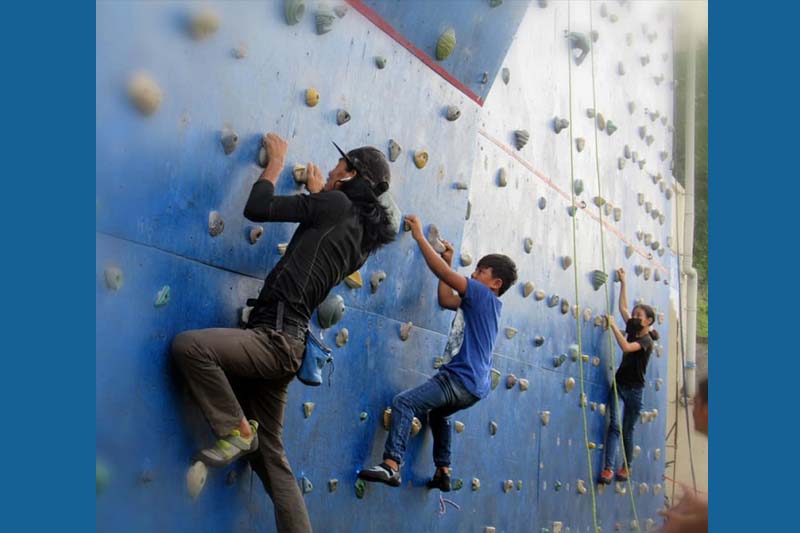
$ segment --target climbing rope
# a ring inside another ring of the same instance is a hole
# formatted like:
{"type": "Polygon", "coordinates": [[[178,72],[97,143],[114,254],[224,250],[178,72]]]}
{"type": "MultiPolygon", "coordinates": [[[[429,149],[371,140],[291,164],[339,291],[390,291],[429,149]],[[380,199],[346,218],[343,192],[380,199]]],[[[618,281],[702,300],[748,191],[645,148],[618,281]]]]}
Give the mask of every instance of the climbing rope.
{"type": "MultiPolygon", "coordinates": [[[[613,390],[614,396],[613,400],[619,426],[620,440],[623,444],[621,448],[625,468],[628,473],[627,481],[631,504],[637,530],[640,530],[637,510],[633,493],[632,478],[624,446],[624,438],[622,424],[623,417],[619,407],[619,398],[615,371],[614,348],[611,335],[607,335],[609,346],[609,352],[611,360],[613,390]]],[[[594,133],[596,172],[598,196],[602,197],[601,182],[599,168],[599,147],[597,126],[595,122],[593,129],[594,133]]],[[[597,114],[596,95],[596,83],[594,53],[594,46],[590,46],[590,61],[592,80],[592,106],[597,114]]],[[[602,272],[606,272],[604,227],[602,206],[598,206],[598,210],[600,221],[601,251],[602,272]]],[[[605,294],[606,298],[606,308],[609,319],[613,319],[613,313],[611,306],[610,285],[606,284],[605,294]]],[[[589,1],[589,11],[590,35],[593,31],[592,0],[589,1]]],[[[603,450],[607,455],[609,450],[603,450]]]]}
{"type": "MultiPolygon", "coordinates": [[[[578,259],[576,221],[577,209],[575,199],[574,159],[572,145],[573,134],[572,97],[572,47],[567,47],[569,91],[569,140],[571,193],[573,248],[574,266],[575,304],[578,311],[575,315],[576,320],[579,355],[580,381],[580,404],[582,412],[584,435],[584,443],[586,451],[589,481],[588,483],[591,489],[592,511],[593,524],[595,532],[599,531],[595,489],[595,483],[592,466],[591,451],[589,446],[587,414],[586,410],[584,374],[583,370],[581,322],[578,274],[578,259]]],[[[571,2],[568,2],[568,32],[571,31],[571,2]]]]}

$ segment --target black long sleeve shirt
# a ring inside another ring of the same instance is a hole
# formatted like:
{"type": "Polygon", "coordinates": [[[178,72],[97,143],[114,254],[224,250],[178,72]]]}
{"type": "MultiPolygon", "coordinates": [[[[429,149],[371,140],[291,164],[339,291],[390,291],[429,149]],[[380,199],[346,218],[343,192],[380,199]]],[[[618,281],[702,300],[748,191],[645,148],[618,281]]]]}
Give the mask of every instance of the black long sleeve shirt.
{"type": "Polygon", "coordinates": [[[267,276],[258,298],[259,302],[251,314],[248,327],[256,327],[260,325],[274,325],[270,320],[270,315],[274,316],[277,302],[284,302],[284,321],[300,327],[306,327],[315,308],[325,299],[332,288],[363,265],[368,255],[361,250],[363,228],[353,204],[342,191],[332,191],[306,195],[278,196],[274,195],[274,186],[270,181],[259,180],[253,186],[244,211],[244,216],[254,222],[300,222],[282,258],[267,276]]]}

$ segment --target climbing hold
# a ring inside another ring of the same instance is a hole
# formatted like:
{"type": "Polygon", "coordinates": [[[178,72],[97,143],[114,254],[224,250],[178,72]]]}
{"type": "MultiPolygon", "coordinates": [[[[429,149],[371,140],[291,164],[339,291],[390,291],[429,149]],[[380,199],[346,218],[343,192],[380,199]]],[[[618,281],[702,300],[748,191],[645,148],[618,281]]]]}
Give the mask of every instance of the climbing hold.
{"type": "Polygon", "coordinates": [[[523,297],[527,298],[534,290],[534,285],[531,281],[527,281],[522,288],[523,297]]]}
{"type": "Polygon", "coordinates": [[[637,230],[636,232],[636,236],[639,241],[643,241],[642,240],[644,237],[644,232],[640,230],[637,230]]]}
{"type": "Polygon", "coordinates": [[[494,421],[490,421],[489,427],[490,435],[492,436],[496,435],[498,427],[497,423],[494,421]]]}
{"type": "Polygon", "coordinates": [[[414,158],[414,162],[417,168],[422,169],[427,163],[429,158],[429,154],[425,149],[415,151],[414,158]]]}
{"type": "Polygon", "coordinates": [[[609,136],[613,134],[618,128],[617,127],[611,120],[608,120],[606,124],[606,132],[609,136]]]}
{"type": "Polygon", "coordinates": [[[142,113],[147,116],[153,115],[157,111],[161,104],[162,100],[162,92],[157,82],[147,74],[143,72],[137,72],[130,79],[127,87],[129,97],[136,108],[142,113]]]}
{"type": "Polygon", "coordinates": [[[604,272],[600,270],[594,270],[592,273],[592,284],[596,292],[600,287],[605,284],[609,276],[604,272]]]}
{"type": "Polygon", "coordinates": [[[107,288],[114,290],[118,290],[122,287],[123,283],[123,276],[122,271],[118,268],[114,267],[110,267],[105,269],[104,274],[105,281],[107,288]]]}
{"type": "Polygon", "coordinates": [[[349,275],[344,279],[345,284],[350,288],[354,289],[363,287],[363,280],[361,275],[359,271],[355,271],[349,275]]]}
{"type": "Polygon", "coordinates": [[[285,253],[288,247],[288,243],[279,243],[277,246],[277,250],[279,254],[279,255],[283,256],[285,253]]]}
{"type": "Polygon", "coordinates": [[[392,413],[391,407],[386,407],[383,413],[382,419],[382,423],[385,430],[389,430],[391,426],[391,411],[392,413]]]}
{"type": "Polygon", "coordinates": [[[623,154],[626,159],[631,159],[631,150],[628,144],[624,146],[623,154]]]}
{"type": "Polygon", "coordinates": [[[354,485],[355,489],[355,493],[358,499],[363,499],[365,494],[367,485],[365,481],[361,479],[357,479],[354,485]]]}
{"type": "Polygon", "coordinates": [[[389,145],[389,161],[393,162],[397,159],[402,151],[402,147],[394,140],[390,138],[389,145]]]}
{"type": "Polygon", "coordinates": [[[584,138],[582,137],[578,137],[580,138],[576,138],[575,143],[576,141],[576,148],[578,152],[582,152],[584,150],[586,142],[584,138]]]}
{"type": "Polygon", "coordinates": [[[455,182],[454,184],[454,188],[457,190],[466,190],[468,189],[468,185],[464,182],[455,182]]]}
{"type": "Polygon", "coordinates": [[[570,217],[574,217],[577,211],[577,207],[573,205],[567,207],[567,212],[570,217]]]}
{"type": "Polygon", "coordinates": [[[546,295],[545,291],[541,289],[534,291],[534,296],[535,300],[540,301],[544,299],[546,295]]]}
{"type": "Polygon", "coordinates": [[[553,364],[554,368],[558,368],[559,367],[565,362],[567,358],[567,354],[561,354],[553,357],[553,364]]]}
{"type": "Polygon", "coordinates": [[[619,61],[617,71],[618,69],[618,74],[621,76],[625,75],[625,70],[624,65],[621,61],[620,63],[619,61]]]}
{"type": "Polygon", "coordinates": [[[473,491],[475,491],[479,490],[480,486],[480,480],[477,478],[472,478],[471,485],[473,491]]]}
{"type": "Polygon", "coordinates": [[[645,202],[645,198],[643,193],[637,193],[637,201],[638,205],[642,206],[645,202]]]}
{"type": "Polygon", "coordinates": [[[660,483],[653,486],[653,493],[654,495],[658,495],[661,493],[662,489],[662,485],[660,483]]]}
{"type": "Polygon", "coordinates": [[[338,489],[339,480],[335,478],[333,478],[328,481],[328,484],[329,492],[334,492],[338,489]]]}
{"type": "Polygon", "coordinates": [[[579,403],[580,407],[584,407],[586,406],[588,402],[587,397],[585,393],[581,393],[580,396],[580,401],[579,403]]]}
{"type": "Polygon", "coordinates": [[[569,120],[555,116],[553,120],[553,127],[556,134],[560,133],[564,129],[566,129],[569,125],[569,120]]]}
{"type": "Polygon", "coordinates": [[[592,315],[592,310],[589,308],[588,308],[584,310],[583,317],[584,321],[588,322],[591,321],[592,315]]]}
{"type": "Polygon", "coordinates": [[[513,480],[505,480],[503,484],[503,493],[507,493],[513,490],[514,484],[513,480]]]}
{"type": "Polygon", "coordinates": [[[526,253],[531,253],[532,248],[533,246],[533,242],[531,238],[525,238],[524,243],[524,249],[526,253]]]}
{"type": "Polygon", "coordinates": [[[647,130],[646,126],[641,126],[638,128],[638,132],[640,139],[644,140],[647,136],[647,130]]]}
{"type": "Polygon", "coordinates": [[[626,161],[624,158],[618,158],[618,169],[621,170],[624,168],[626,161]]]}
{"type": "Polygon", "coordinates": [[[575,385],[575,379],[571,377],[567,377],[564,383],[564,386],[565,392],[569,393],[574,387],[575,385]]]}
{"type": "Polygon", "coordinates": [[[638,165],[640,169],[643,169],[646,163],[646,160],[643,159],[638,161],[638,165]]]}
{"type": "Polygon", "coordinates": [[[336,294],[331,294],[317,307],[317,320],[320,326],[324,329],[330,328],[341,320],[345,311],[345,304],[343,298],[336,294]]]}
{"type": "Polygon", "coordinates": [[[492,368],[490,372],[491,374],[491,389],[494,390],[498,385],[500,380],[501,374],[497,369],[492,368]]]}
{"type": "Polygon", "coordinates": [[[346,328],[342,328],[338,333],[335,340],[338,347],[343,347],[348,342],[349,338],[349,330],[346,328]]]}
{"type": "Polygon", "coordinates": [[[606,121],[604,117],[601,113],[597,113],[596,118],[596,124],[598,129],[602,131],[606,128],[606,121]]]}
{"type": "Polygon", "coordinates": [[[645,267],[643,271],[644,277],[645,280],[649,280],[652,270],[650,267],[645,267]]]}
{"type": "Polygon", "coordinates": [[[616,482],[615,485],[615,492],[618,494],[623,495],[627,493],[627,488],[624,482],[616,482]]]}
{"type": "Polygon", "coordinates": [[[299,164],[295,164],[293,168],[292,174],[294,179],[297,184],[305,184],[307,181],[307,170],[305,165],[299,164]]]}
{"type": "Polygon", "coordinates": [[[634,151],[633,151],[631,155],[631,159],[633,162],[637,162],[638,158],[638,152],[634,151]]]}
{"type": "Polygon", "coordinates": [[[387,63],[387,59],[385,57],[381,56],[376,56],[375,59],[375,63],[378,69],[384,69],[387,63]]]}
{"type": "Polygon", "coordinates": [[[507,86],[510,80],[510,70],[506,67],[504,67],[501,72],[501,77],[503,81],[507,86]]]}
{"type": "Polygon", "coordinates": [[[480,82],[481,84],[485,84],[488,83],[489,76],[487,71],[484,71],[481,77],[480,82]]]}
{"type": "Polygon", "coordinates": [[[303,405],[304,418],[309,418],[311,415],[315,407],[315,403],[311,402],[304,402],[303,405]]]}
{"type": "Polygon", "coordinates": [[[323,4],[318,9],[315,16],[317,34],[322,35],[331,31],[332,29],[332,25],[335,19],[335,15],[327,6],[323,4]]]}
{"type": "Polygon", "coordinates": [[[577,362],[580,356],[580,352],[579,347],[577,344],[571,344],[568,348],[568,353],[570,357],[570,358],[573,362],[577,362]]]}
{"type": "Polygon", "coordinates": [[[659,249],[660,245],[661,244],[657,241],[653,241],[651,245],[651,249],[655,250],[654,251],[659,249]]]}
{"type": "Polygon", "coordinates": [[[650,213],[652,208],[652,202],[648,201],[646,201],[644,205],[644,209],[646,213],[650,213]]]}
{"type": "Polygon", "coordinates": [[[296,24],[300,21],[304,14],[305,9],[304,0],[285,0],[284,12],[287,24],[291,26],[296,24]]]}
{"type": "Polygon", "coordinates": [[[370,279],[371,289],[371,293],[375,293],[380,285],[386,278],[386,273],[383,271],[379,271],[372,274],[370,279]]]}
{"type": "Polygon", "coordinates": [[[218,15],[210,10],[204,9],[192,15],[190,21],[190,31],[193,38],[197,40],[201,40],[215,33],[219,27],[219,19],[218,15]]]}
{"type": "Polygon", "coordinates": [[[601,416],[605,416],[606,412],[606,404],[602,403],[598,405],[598,412],[599,412],[601,416]]]}
{"type": "Polygon", "coordinates": [[[578,179],[574,180],[573,187],[573,189],[576,195],[580,195],[583,191],[584,189],[584,185],[582,181],[583,180],[578,179]]]}
{"type": "Polygon", "coordinates": [[[613,219],[617,222],[621,221],[622,213],[622,209],[618,207],[613,208],[613,219]]]}
{"type": "Polygon", "coordinates": [[[634,448],[633,454],[633,458],[637,458],[640,455],[641,451],[641,447],[637,445],[634,448]]]}
{"type": "Polygon", "coordinates": [[[362,421],[362,422],[367,420],[368,418],[368,413],[364,411],[363,411],[359,413],[359,420],[362,421]]]}
{"type": "Polygon", "coordinates": [[[550,411],[542,411],[540,414],[540,418],[543,426],[547,426],[549,424],[551,415],[550,411]]]}
{"type": "Polygon", "coordinates": [[[547,303],[548,307],[555,307],[558,303],[560,299],[558,295],[557,294],[553,294],[548,299],[547,303]]]}
{"type": "Polygon", "coordinates": [[[155,307],[160,307],[164,306],[169,302],[170,296],[170,285],[164,285],[157,293],[156,298],[154,303],[155,307]]]}
{"type": "Polygon", "coordinates": [[[318,91],[314,88],[307,88],[305,95],[305,100],[308,107],[314,107],[319,103],[320,99],[320,95],[318,91]]]}
{"type": "Polygon", "coordinates": [[[653,144],[654,140],[654,136],[652,135],[647,135],[645,139],[646,144],[649,146],[650,146],[653,144]]]}
{"type": "Polygon", "coordinates": [[[226,155],[230,155],[236,148],[238,144],[239,140],[238,136],[235,132],[230,130],[227,130],[222,133],[221,142],[223,150],[226,155]]]}
{"type": "Polygon", "coordinates": [[[514,337],[518,332],[518,330],[512,327],[506,327],[505,330],[505,334],[508,339],[510,339],[514,337]]]}
{"type": "Polygon", "coordinates": [[[578,479],[576,485],[576,489],[578,493],[582,495],[587,493],[587,489],[584,480],[580,479],[578,479]]]}
{"type": "Polygon", "coordinates": [[[468,266],[472,264],[473,260],[472,256],[468,253],[465,252],[460,255],[460,261],[462,266],[468,266]]]}
{"type": "Polygon", "coordinates": [[[535,336],[533,341],[535,346],[538,347],[542,346],[544,344],[545,340],[546,339],[542,336],[535,336]]]}
{"type": "Polygon", "coordinates": [[[454,28],[449,28],[443,32],[439,38],[436,45],[436,59],[440,61],[444,60],[452,54],[456,44],[456,38],[454,28]]]}
{"type": "Polygon", "coordinates": [[[499,170],[498,174],[497,183],[499,187],[503,187],[507,186],[507,172],[505,168],[502,166],[499,170]]]}
{"type": "Polygon", "coordinates": [[[662,214],[660,213],[658,217],[660,225],[662,225],[664,224],[666,219],[664,214],[662,214]]]}
{"type": "Polygon", "coordinates": [[[654,451],[654,457],[656,460],[660,460],[661,458],[661,450],[660,448],[656,448],[654,451]]]}
{"type": "Polygon", "coordinates": [[[515,140],[516,147],[519,151],[526,145],[528,141],[530,136],[527,130],[515,130],[514,135],[515,133],[515,140]]]}
{"type": "Polygon", "coordinates": [[[445,252],[446,248],[441,240],[440,235],[438,228],[435,224],[431,224],[428,231],[427,238],[428,241],[437,253],[441,254],[441,253],[445,252]]]}
{"type": "Polygon", "coordinates": [[[262,226],[255,226],[250,229],[249,236],[249,240],[251,244],[255,244],[260,238],[263,234],[264,230],[262,226]]]}
{"type": "Polygon", "coordinates": [[[586,113],[588,118],[595,118],[596,114],[596,112],[594,108],[587,108],[586,113]]]}
{"type": "Polygon", "coordinates": [[[590,402],[589,406],[592,411],[596,411],[597,407],[597,403],[595,402],[590,402]]]}
{"type": "Polygon", "coordinates": [[[606,216],[612,215],[611,214],[613,209],[613,205],[609,202],[605,201],[604,205],[603,206],[603,211],[606,216]]]}
{"type": "Polygon", "coordinates": [[[567,36],[574,54],[574,50],[578,50],[580,54],[574,57],[576,65],[581,65],[590,50],[590,43],[588,38],[583,34],[575,32],[569,32],[567,36]]]}
{"type": "Polygon", "coordinates": [[[413,417],[411,425],[410,436],[414,436],[420,432],[422,426],[421,422],[417,417],[413,417]]]}
{"type": "Polygon", "coordinates": [[[527,379],[521,378],[519,380],[519,387],[521,391],[527,391],[529,387],[529,382],[527,379]]]}
{"type": "Polygon", "coordinates": [[[633,519],[635,520],[631,520],[630,526],[630,530],[633,531],[640,531],[640,528],[637,520],[633,519]]]}
{"type": "Polygon", "coordinates": [[[561,302],[561,307],[560,309],[562,314],[566,315],[569,311],[570,305],[567,299],[562,299],[561,302]]]}
{"type": "Polygon", "coordinates": [[[464,431],[465,427],[464,423],[459,421],[455,421],[454,424],[454,428],[456,432],[457,433],[461,433],[464,431]]]}
{"type": "Polygon", "coordinates": [[[336,119],[337,125],[342,125],[349,121],[350,121],[351,117],[349,113],[345,110],[341,109],[337,112],[336,119]]]}
{"type": "Polygon", "coordinates": [[[506,378],[506,387],[507,389],[511,389],[517,384],[518,380],[518,378],[513,374],[509,374],[506,378]]]}
{"type": "Polygon", "coordinates": [[[642,495],[647,493],[649,489],[648,484],[643,482],[639,484],[639,494],[642,495]]]}
{"type": "Polygon", "coordinates": [[[463,480],[460,478],[458,478],[453,481],[453,491],[457,491],[464,487],[463,486],[463,480]]]}
{"type": "Polygon", "coordinates": [[[243,325],[247,325],[249,322],[249,318],[251,313],[253,309],[254,308],[250,306],[246,306],[241,309],[240,316],[240,323],[243,325]]]}
{"type": "Polygon", "coordinates": [[[489,0],[490,7],[493,8],[500,6],[503,2],[503,0],[489,0]]]}
{"type": "Polygon", "coordinates": [[[446,117],[448,121],[454,121],[458,119],[461,115],[461,111],[457,106],[453,105],[449,105],[446,110],[446,117]]]}
{"type": "Polygon", "coordinates": [[[644,269],[643,269],[642,265],[635,265],[634,270],[634,272],[636,276],[640,276],[642,273],[644,269]]]}
{"type": "Polygon", "coordinates": [[[669,152],[665,151],[660,151],[659,153],[659,157],[662,162],[667,160],[666,159],[669,157],[669,152]]]}
{"type": "Polygon", "coordinates": [[[336,6],[332,9],[338,18],[343,18],[346,14],[348,11],[347,5],[341,4],[336,6]]]}
{"type": "Polygon", "coordinates": [[[572,264],[572,259],[571,257],[567,255],[568,256],[563,256],[561,260],[561,265],[564,270],[567,270],[572,264]]]}
{"type": "Polygon", "coordinates": [[[187,471],[186,479],[187,489],[191,498],[195,500],[204,487],[207,477],[208,471],[206,465],[200,461],[196,461],[187,471]]]}

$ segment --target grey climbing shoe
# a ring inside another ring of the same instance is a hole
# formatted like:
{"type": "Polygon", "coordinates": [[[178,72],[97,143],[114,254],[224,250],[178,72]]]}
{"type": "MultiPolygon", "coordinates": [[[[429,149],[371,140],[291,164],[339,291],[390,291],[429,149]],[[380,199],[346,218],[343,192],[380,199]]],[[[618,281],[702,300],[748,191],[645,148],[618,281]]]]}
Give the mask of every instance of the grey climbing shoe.
{"type": "Polygon", "coordinates": [[[244,456],[254,452],[258,449],[258,422],[254,420],[249,421],[252,431],[252,435],[249,439],[243,437],[238,429],[233,430],[231,434],[217,441],[213,447],[202,450],[196,454],[195,459],[201,461],[205,464],[211,467],[224,467],[244,456]]]}
{"type": "Polygon", "coordinates": [[[399,487],[401,484],[401,477],[399,471],[395,471],[390,467],[384,463],[380,464],[368,469],[362,470],[358,473],[358,478],[370,482],[378,482],[386,484],[393,487],[399,487]]]}

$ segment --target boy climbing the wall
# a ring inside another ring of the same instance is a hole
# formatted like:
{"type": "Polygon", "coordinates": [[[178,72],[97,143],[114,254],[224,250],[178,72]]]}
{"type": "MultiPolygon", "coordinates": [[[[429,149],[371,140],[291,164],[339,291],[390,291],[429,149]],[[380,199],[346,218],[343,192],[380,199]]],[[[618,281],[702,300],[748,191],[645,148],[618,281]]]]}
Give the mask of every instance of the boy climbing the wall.
{"type": "Polygon", "coordinates": [[[452,270],[453,246],[443,241],[444,250],[440,256],[424,236],[420,220],[414,215],[407,215],[405,220],[429,268],[439,278],[438,293],[439,304],[446,309],[462,311],[464,322],[463,340],[460,348],[451,361],[441,367],[437,374],[418,387],[407,390],[394,397],[392,404],[391,426],[386,440],[382,463],[359,472],[358,477],[368,482],[380,482],[394,487],[401,486],[400,469],[411,429],[412,420],[415,415],[423,419],[427,413],[433,437],[433,456],[436,470],[427,487],[447,492],[451,490],[450,464],[451,430],[450,416],[456,412],[469,407],[487,396],[490,390],[490,372],[492,365],[492,354],[498,331],[502,305],[499,298],[517,279],[516,265],[509,257],[499,254],[491,254],[481,258],[469,279],[452,270]]]}

